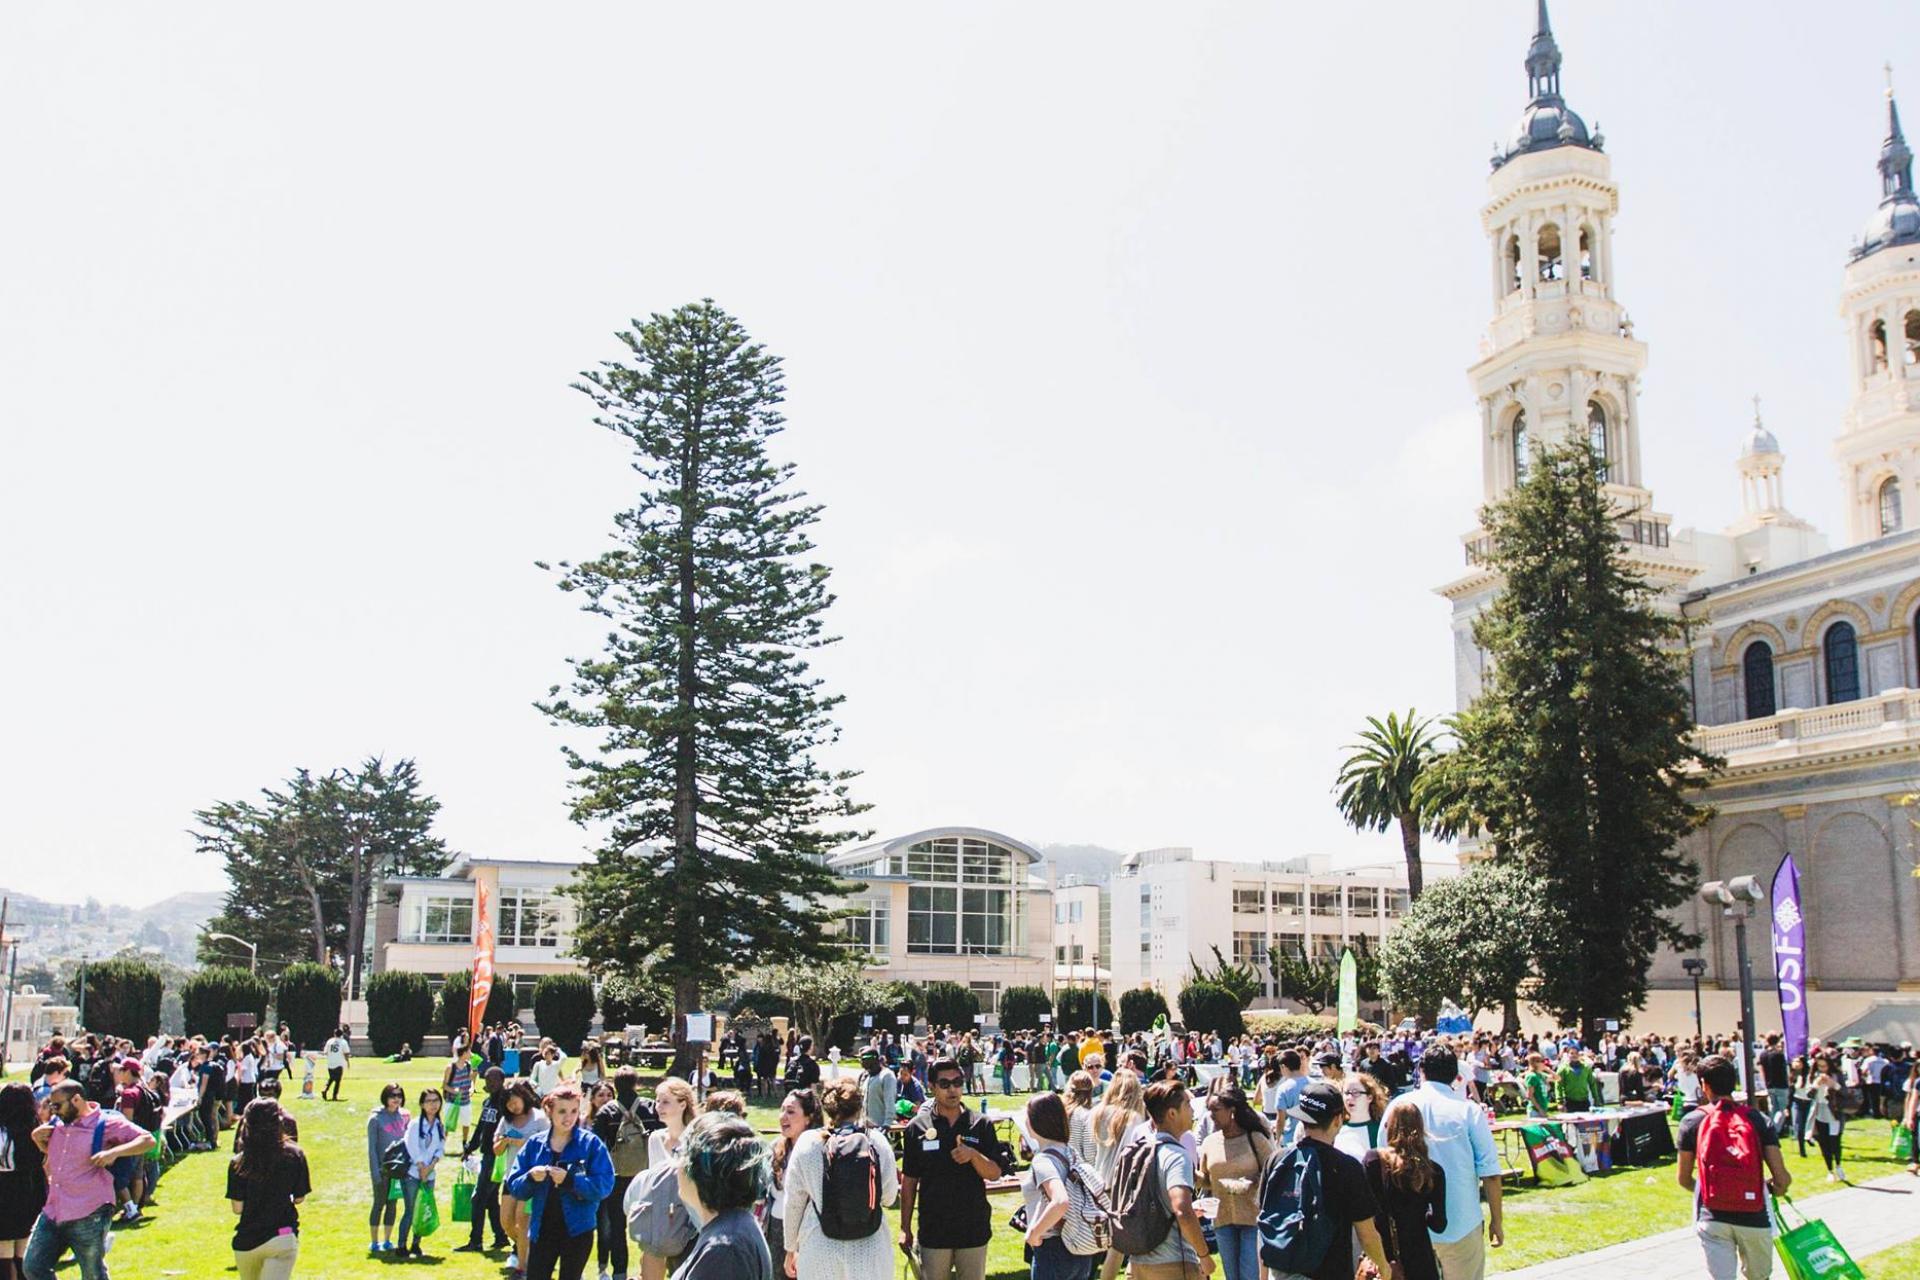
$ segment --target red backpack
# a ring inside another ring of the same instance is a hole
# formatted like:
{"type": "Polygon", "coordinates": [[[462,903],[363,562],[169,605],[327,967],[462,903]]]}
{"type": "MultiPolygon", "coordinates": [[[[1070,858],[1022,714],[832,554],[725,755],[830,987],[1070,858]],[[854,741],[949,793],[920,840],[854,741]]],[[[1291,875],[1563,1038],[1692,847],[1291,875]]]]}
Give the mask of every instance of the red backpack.
{"type": "Polygon", "coordinates": [[[1722,1098],[1706,1110],[1698,1133],[1696,1147],[1701,1205],[1715,1212],[1765,1212],[1766,1202],[1760,1132],[1746,1106],[1722,1098]]]}

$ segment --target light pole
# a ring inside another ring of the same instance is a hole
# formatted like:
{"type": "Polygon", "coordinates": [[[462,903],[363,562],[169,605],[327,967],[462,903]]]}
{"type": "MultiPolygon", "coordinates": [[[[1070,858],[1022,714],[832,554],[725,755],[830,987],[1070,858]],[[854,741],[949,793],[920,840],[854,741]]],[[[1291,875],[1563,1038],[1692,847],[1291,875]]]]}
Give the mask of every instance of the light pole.
{"type": "Polygon", "coordinates": [[[1091,954],[1091,966],[1090,984],[1092,1000],[1092,1016],[1093,1026],[1097,1029],[1101,1026],[1099,1015],[1098,975],[1098,953],[1096,948],[1091,954]]]}
{"type": "Polygon", "coordinates": [[[257,972],[257,945],[231,934],[222,932],[208,932],[202,936],[211,940],[226,940],[234,942],[247,948],[250,956],[249,965],[250,972],[257,972]]]}
{"type": "Polygon", "coordinates": [[[84,1030],[86,1026],[86,967],[88,958],[83,952],[83,957],[79,965],[78,974],[78,988],[76,1018],[79,1029],[84,1030]]]}
{"type": "Polygon", "coordinates": [[[1696,1030],[1696,1039],[1703,1039],[1703,1030],[1700,985],[1707,968],[1705,961],[1696,957],[1682,960],[1682,966],[1692,979],[1694,997],[1696,1030]]]}
{"type": "Polygon", "coordinates": [[[1742,1007],[1742,1064],[1747,1096],[1750,1101],[1755,1092],[1753,980],[1746,935],[1746,921],[1752,915],[1754,904],[1766,898],[1767,892],[1752,876],[1741,876],[1728,882],[1714,881],[1703,885],[1699,892],[1702,900],[1722,906],[1724,917],[1734,921],[1742,1007]]]}

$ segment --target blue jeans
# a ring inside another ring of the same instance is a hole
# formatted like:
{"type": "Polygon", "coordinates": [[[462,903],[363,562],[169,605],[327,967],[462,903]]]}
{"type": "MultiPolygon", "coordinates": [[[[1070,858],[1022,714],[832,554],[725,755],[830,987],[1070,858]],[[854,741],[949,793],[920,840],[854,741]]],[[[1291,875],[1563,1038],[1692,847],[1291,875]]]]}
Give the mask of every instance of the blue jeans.
{"type": "Polygon", "coordinates": [[[55,1267],[67,1250],[71,1249],[77,1262],[81,1280],[109,1280],[104,1258],[111,1208],[104,1206],[85,1217],[58,1224],[42,1213],[35,1223],[23,1261],[23,1271],[28,1280],[56,1280],[55,1267]]]}
{"type": "Polygon", "coordinates": [[[1046,1239],[1032,1251],[1030,1280],[1089,1280],[1093,1264],[1100,1259],[1096,1256],[1083,1257],[1072,1254],[1058,1235],[1046,1239]]]}
{"type": "MultiPolygon", "coordinates": [[[[406,1248],[410,1242],[409,1233],[413,1223],[418,1194],[423,1184],[431,1190],[432,1185],[431,1181],[424,1183],[410,1173],[401,1179],[403,1207],[398,1225],[397,1242],[401,1248],[406,1248]]],[[[417,1239],[411,1243],[418,1243],[417,1239]]]]}
{"type": "Polygon", "coordinates": [[[1215,1230],[1222,1273],[1221,1280],[1259,1280],[1260,1271],[1258,1227],[1251,1225],[1241,1226],[1215,1226],[1215,1230]]]}

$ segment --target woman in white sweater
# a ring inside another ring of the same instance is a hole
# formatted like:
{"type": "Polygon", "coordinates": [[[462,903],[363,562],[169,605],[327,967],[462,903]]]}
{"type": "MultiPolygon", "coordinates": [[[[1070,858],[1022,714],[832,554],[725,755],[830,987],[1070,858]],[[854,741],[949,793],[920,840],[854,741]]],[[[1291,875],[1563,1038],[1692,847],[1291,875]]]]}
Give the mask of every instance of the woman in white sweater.
{"type": "Polygon", "coordinates": [[[402,1181],[403,1205],[398,1234],[400,1255],[422,1256],[421,1237],[410,1233],[414,1224],[417,1199],[423,1186],[430,1196],[433,1192],[436,1166],[444,1152],[445,1132],[441,1116],[443,1100],[439,1089],[427,1088],[420,1093],[417,1118],[407,1126],[402,1139],[409,1158],[408,1170],[402,1181]]]}
{"type": "Polygon", "coordinates": [[[893,1205],[898,1189],[898,1175],[891,1148],[883,1132],[862,1125],[865,1095],[859,1080],[848,1077],[828,1083],[820,1090],[821,1106],[829,1130],[809,1130],[794,1143],[786,1168],[784,1236],[785,1249],[784,1274],[797,1280],[894,1280],[894,1248],[885,1221],[868,1237],[852,1240],[831,1240],[821,1230],[818,1213],[824,1187],[826,1138],[831,1131],[851,1126],[862,1127],[875,1152],[879,1177],[879,1196],[882,1206],[893,1205]]]}

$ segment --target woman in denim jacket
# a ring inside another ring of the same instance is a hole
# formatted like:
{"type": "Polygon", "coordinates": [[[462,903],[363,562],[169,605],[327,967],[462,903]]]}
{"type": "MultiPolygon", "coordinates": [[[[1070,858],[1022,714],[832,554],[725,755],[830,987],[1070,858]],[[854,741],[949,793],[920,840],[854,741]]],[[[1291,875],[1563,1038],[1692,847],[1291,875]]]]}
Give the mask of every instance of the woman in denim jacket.
{"type": "Polygon", "coordinates": [[[562,1083],[542,1101],[551,1126],[546,1133],[528,1139],[519,1152],[504,1185],[507,1193],[526,1202],[530,1243],[526,1265],[527,1280],[553,1280],[557,1262],[560,1280],[579,1280],[593,1251],[601,1201],[610,1193],[615,1177],[611,1157],[604,1143],[586,1127],[580,1125],[581,1095],[574,1083],[562,1083]]]}

